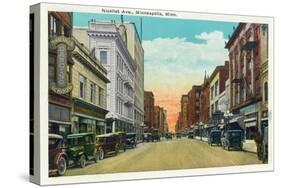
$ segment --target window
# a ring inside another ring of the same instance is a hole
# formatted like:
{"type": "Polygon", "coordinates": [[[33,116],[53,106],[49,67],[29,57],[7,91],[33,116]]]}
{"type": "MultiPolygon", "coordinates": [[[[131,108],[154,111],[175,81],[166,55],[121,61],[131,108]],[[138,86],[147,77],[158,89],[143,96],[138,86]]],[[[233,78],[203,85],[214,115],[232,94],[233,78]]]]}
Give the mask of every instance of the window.
{"type": "Polygon", "coordinates": [[[211,99],[213,99],[214,95],[213,97],[214,91],[214,86],[212,86],[211,89],[211,99]]]}
{"type": "Polygon", "coordinates": [[[65,26],[63,27],[64,31],[64,36],[69,37],[70,37],[70,29],[67,27],[65,26]]]}
{"type": "Polygon", "coordinates": [[[104,98],[104,92],[103,88],[99,87],[99,105],[102,106],[105,104],[103,102],[104,98]]]}
{"type": "Polygon", "coordinates": [[[90,85],[90,101],[93,103],[95,103],[95,99],[96,89],[96,84],[92,82],[90,85]]]}
{"type": "Polygon", "coordinates": [[[86,80],[84,76],[80,75],[79,82],[79,96],[82,98],[84,98],[85,94],[85,80],[86,80]]]}
{"type": "Polygon", "coordinates": [[[61,25],[59,20],[55,17],[51,15],[50,18],[50,34],[51,36],[55,36],[60,34],[60,29],[61,25]]]}
{"type": "Polygon", "coordinates": [[[100,62],[103,64],[107,64],[107,51],[100,51],[100,62]]]}
{"type": "Polygon", "coordinates": [[[264,85],[264,100],[267,101],[268,101],[268,82],[265,82],[264,85]]]}
{"type": "Polygon", "coordinates": [[[217,96],[218,92],[218,81],[216,81],[215,86],[215,92],[214,96],[217,96]]]}

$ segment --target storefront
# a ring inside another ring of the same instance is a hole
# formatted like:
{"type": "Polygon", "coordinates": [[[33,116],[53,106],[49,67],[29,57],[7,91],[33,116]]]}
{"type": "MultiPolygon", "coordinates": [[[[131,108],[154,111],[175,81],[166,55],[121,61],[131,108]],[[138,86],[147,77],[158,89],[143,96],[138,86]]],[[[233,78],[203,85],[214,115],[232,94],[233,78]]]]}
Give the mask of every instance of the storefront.
{"type": "Polygon", "coordinates": [[[74,109],[72,117],[73,126],[72,127],[72,132],[75,133],[94,132],[98,135],[103,134],[105,134],[106,129],[105,116],[108,111],[99,107],[86,102],[76,98],[74,98],[73,101],[73,109],[74,109]]]}
{"type": "Polygon", "coordinates": [[[254,139],[256,132],[257,134],[258,128],[258,103],[254,103],[254,104],[249,105],[240,109],[240,114],[244,114],[245,119],[244,120],[246,132],[246,139],[254,139]]]}
{"type": "Polygon", "coordinates": [[[61,135],[65,137],[66,136],[71,132],[71,128],[70,113],[70,108],[69,108],[55,104],[49,103],[49,133],[52,133],[61,135]]]}

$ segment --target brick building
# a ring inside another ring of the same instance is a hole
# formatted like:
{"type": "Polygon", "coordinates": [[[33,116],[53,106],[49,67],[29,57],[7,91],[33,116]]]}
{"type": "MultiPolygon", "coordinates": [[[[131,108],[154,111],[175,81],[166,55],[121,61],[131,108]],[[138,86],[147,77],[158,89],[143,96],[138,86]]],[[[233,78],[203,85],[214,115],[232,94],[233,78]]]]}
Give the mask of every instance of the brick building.
{"type": "Polygon", "coordinates": [[[48,66],[49,70],[48,74],[49,84],[49,132],[65,136],[71,132],[71,97],[72,83],[71,85],[72,77],[71,72],[73,64],[71,55],[69,55],[74,48],[74,44],[70,37],[72,32],[72,17],[70,13],[58,12],[48,12],[48,25],[49,49],[49,64],[48,66]]]}
{"type": "Polygon", "coordinates": [[[205,77],[207,76],[205,75],[204,81],[202,85],[201,86],[200,104],[200,122],[204,123],[206,124],[210,119],[210,87],[210,83],[209,78],[205,77]]]}
{"type": "Polygon", "coordinates": [[[190,91],[188,93],[188,101],[187,106],[188,104],[187,113],[188,111],[187,122],[188,128],[189,128],[194,125],[199,123],[200,121],[200,96],[202,88],[200,85],[194,85],[190,91]]]}
{"type": "Polygon", "coordinates": [[[154,96],[153,92],[149,91],[145,91],[144,94],[144,117],[145,131],[149,131],[153,128],[154,120],[154,104],[155,104],[154,100],[154,96]]]}
{"type": "Polygon", "coordinates": [[[260,49],[262,45],[260,41],[262,32],[262,24],[239,23],[239,24],[232,35],[229,39],[225,46],[229,52],[229,60],[230,64],[229,69],[230,83],[230,109],[235,113],[239,113],[244,115],[245,117],[246,138],[251,139],[254,137],[254,133],[258,131],[258,120],[260,116],[259,111],[260,106],[260,102],[262,98],[261,91],[261,77],[260,72],[261,64],[260,49]]]}
{"type": "Polygon", "coordinates": [[[225,111],[225,108],[227,107],[221,107],[224,105],[219,105],[220,101],[222,103],[224,103],[225,99],[225,85],[227,78],[228,80],[229,68],[229,62],[225,60],[225,64],[221,66],[217,66],[213,72],[212,73],[209,79],[210,85],[210,109],[209,113],[211,118],[213,112],[220,111],[225,111]]]}
{"type": "Polygon", "coordinates": [[[187,123],[187,115],[188,117],[187,109],[188,105],[187,107],[188,101],[188,95],[182,95],[181,100],[181,108],[182,122],[181,129],[187,128],[188,124],[187,123]]]}

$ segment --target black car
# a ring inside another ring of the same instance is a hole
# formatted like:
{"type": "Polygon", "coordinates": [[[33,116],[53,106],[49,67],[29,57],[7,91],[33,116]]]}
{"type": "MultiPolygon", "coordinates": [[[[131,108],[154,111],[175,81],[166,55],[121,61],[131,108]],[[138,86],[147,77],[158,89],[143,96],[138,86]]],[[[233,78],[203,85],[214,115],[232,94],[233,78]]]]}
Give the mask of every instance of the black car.
{"type": "Polygon", "coordinates": [[[160,134],[158,130],[156,129],[152,131],[152,142],[156,141],[160,141],[160,134]]]}
{"type": "Polygon", "coordinates": [[[169,132],[165,134],[165,138],[168,139],[172,139],[172,133],[169,133],[169,132]]]}
{"type": "Polygon", "coordinates": [[[126,133],[126,144],[127,148],[135,148],[137,145],[136,133],[126,133]]]}
{"type": "Polygon", "coordinates": [[[193,139],[194,137],[194,132],[192,131],[188,131],[187,136],[189,139],[193,139]]]}
{"type": "Polygon", "coordinates": [[[230,148],[239,148],[241,151],[243,147],[242,138],[243,138],[242,131],[240,130],[229,130],[227,131],[223,134],[221,139],[222,145],[224,149],[230,150],[230,148]]]}
{"type": "Polygon", "coordinates": [[[221,145],[221,131],[219,130],[211,130],[208,137],[208,144],[212,146],[213,144],[220,145],[221,145]]]}

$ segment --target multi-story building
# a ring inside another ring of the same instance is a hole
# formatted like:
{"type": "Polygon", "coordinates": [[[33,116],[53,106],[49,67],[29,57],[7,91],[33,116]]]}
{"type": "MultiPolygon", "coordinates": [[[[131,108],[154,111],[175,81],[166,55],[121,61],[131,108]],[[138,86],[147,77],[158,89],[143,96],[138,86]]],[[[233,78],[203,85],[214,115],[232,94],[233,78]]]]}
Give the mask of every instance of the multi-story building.
{"type": "Polygon", "coordinates": [[[182,121],[182,115],[180,111],[178,114],[178,116],[177,121],[175,127],[175,131],[178,132],[182,131],[183,130],[182,121]]]}
{"type": "Polygon", "coordinates": [[[205,76],[203,84],[201,86],[200,103],[200,122],[204,123],[205,124],[209,123],[210,117],[210,82],[208,76],[207,78],[205,73],[205,76]]]}
{"type": "Polygon", "coordinates": [[[262,128],[262,126],[267,126],[268,124],[268,25],[263,25],[261,26],[260,41],[260,53],[259,51],[261,58],[261,89],[262,99],[261,106],[259,114],[260,118],[260,128],[262,128]]]}
{"type": "Polygon", "coordinates": [[[188,95],[182,95],[181,98],[181,106],[182,122],[182,129],[187,128],[188,124],[187,123],[187,118],[188,114],[187,111],[188,99],[188,95]]]}
{"type": "Polygon", "coordinates": [[[261,49],[262,45],[261,38],[263,34],[263,25],[259,24],[245,23],[239,23],[239,24],[232,35],[229,39],[225,46],[229,52],[229,60],[230,64],[229,68],[230,84],[231,82],[230,91],[231,95],[230,102],[230,108],[233,113],[239,113],[245,115],[246,138],[251,140],[254,136],[254,135],[258,130],[258,122],[260,103],[262,99],[261,84],[261,49]]]}
{"type": "Polygon", "coordinates": [[[188,125],[188,129],[193,126],[200,123],[200,98],[202,86],[198,85],[195,85],[191,87],[193,88],[188,92],[188,108],[187,110],[188,114],[187,119],[188,125]]]}
{"type": "Polygon", "coordinates": [[[88,33],[90,40],[90,50],[94,51],[95,55],[106,69],[108,72],[107,76],[110,82],[107,86],[107,108],[110,112],[106,115],[107,125],[107,132],[125,131],[130,132],[135,131],[134,123],[135,91],[135,78],[136,66],[135,62],[127,48],[127,34],[126,27],[121,23],[118,27],[115,23],[101,22],[97,22],[93,20],[89,22],[88,33]]]}
{"type": "Polygon", "coordinates": [[[48,27],[49,45],[49,63],[48,67],[49,71],[48,75],[49,79],[49,132],[65,136],[71,132],[71,91],[73,87],[71,83],[72,79],[71,71],[73,64],[71,53],[74,48],[74,43],[71,39],[72,28],[71,15],[70,13],[56,12],[49,12],[48,17],[49,29],[48,27]]]}
{"type": "Polygon", "coordinates": [[[165,133],[169,132],[169,127],[167,119],[167,114],[168,116],[167,111],[168,110],[164,110],[164,131],[165,133]]]}
{"type": "Polygon", "coordinates": [[[225,111],[225,87],[225,83],[228,78],[229,64],[227,60],[225,63],[225,65],[221,66],[217,66],[211,75],[209,79],[210,83],[210,117],[212,117],[212,114],[217,111],[225,111]]]}
{"type": "Polygon", "coordinates": [[[154,104],[155,106],[154,98],[154,94],[150,91],[144,91],[144,117],[145,131],[149,132],[153,129],[154,119],[154,104]]]}
{"type": "Polygon", "coordinates": [[[154,106],[154,118],[153,129],[158,129],[159,131],[160,127],[161,119],[161,115],[160,106],[154,106]]]}
{"type": "Polygon", "coordinates": [[[72,131],[74,133],[90,132],[94,132],[97,134],[106,134],[106,124],[105,117],[108,112],[106,104],[106,95],[107,85],[110,81],[107,77],[107,71],[96,58],[94,53],[89,51],[89,49],[84,46],[80,41],[81,38],[83,41],[84,35],[74,34],[77,39],[73,37],[72,38],[75,43],[75,48],[72,53],[74,65],[73,66],[71,76],[72,74],[72,79],[73,89],[71,93],[72,97],[73,104],[72,111],[72,120],[73,124],[72,131]]]}
{"type": "Polygon", "coordinates": [[[127,41],[127,47],[134,61],[136,66],[135,79],[134,90],[135,88],[134,107],[134,125],[136,129],[136,131],[140,136],[143,132],[144,120],[144,51],[141,42],[141,40],[138,33],[134,23],[123,23],[125,27],[126,31],[127,41]]]}

